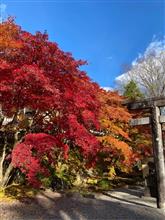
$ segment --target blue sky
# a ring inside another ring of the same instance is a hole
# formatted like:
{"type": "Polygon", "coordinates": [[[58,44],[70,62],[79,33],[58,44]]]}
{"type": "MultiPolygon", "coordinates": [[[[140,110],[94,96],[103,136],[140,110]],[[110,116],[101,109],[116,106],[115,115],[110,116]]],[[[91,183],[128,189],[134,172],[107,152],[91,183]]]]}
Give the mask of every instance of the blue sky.
{"type": "Polygon", "coordinates": [[[87,60],[90,65],[83,67],[91,78],[102,86],[113,87],[115,78],[121,74],[123,64],[130,64],[137,58],[139,53],[144,53],[144,52],[150,43],[155,37],[161,39],[165,34],[165,0],[159,0],[90,0],[86,1],[72,0],[59,1],[49,0],[19,0],[0,0],[0,3],[3,3],[7,5],[5,13],[7,15],[11,15],[16,17],[16,22],[29,32],[35,33],[37,30],[42,31],[47,30],[51,41],[57,42],[62,50],[71,52],[75,58],[87,60]]]}

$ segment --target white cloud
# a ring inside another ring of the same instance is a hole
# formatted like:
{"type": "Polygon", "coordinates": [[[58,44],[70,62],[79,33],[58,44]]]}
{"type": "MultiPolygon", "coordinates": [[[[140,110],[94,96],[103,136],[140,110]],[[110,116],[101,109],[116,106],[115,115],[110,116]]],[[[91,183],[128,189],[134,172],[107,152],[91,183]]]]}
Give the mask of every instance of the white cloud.
{"type": "Polygon", "coordinates": [[[165,50],[165,35],[162,41],[158,40],[152,41],[147,48],[145,52],[145,56],[149,55],[150,53],[155,52],[157,54],[158,54],[163,50],[165,50]]]}
{"type": "MultiPolygon", "coordinates": [[[[165,51],[165,35],[162,40],[157,40],[155,36],[153,37],[153,41],[149,44],[144,53],[144,54],[139,53],[137,57],[138,58],[136,58],[132,61],[131,65],[134,66],[138,65],[138,63],[139,59],[144,58],[146,58],[148,55],[153,54],[156,56],[159,56],[162,51],[165,51]]],[[[127,72],[122,74],[115,78],[116,85],[117,84],[120,88],[120,86],[125,84],[131,79],[132,79],[129,73],[129,71],[127,72]]]]}
{"type": "Polygon", "coordinates": [[[103,87],[101,88],[107,91],[111,91],[115,90],[111,87],[103,87]]]}
{"type": "Polygon", "coordinates": [[[136,65],[138,60],[143,57],[145,58],[149,55],[153,53],[156,55],[159,55],[162,50],[165,50],[165,35],[162,40],[160,40],[156,39],[156,38],[155,34],[153,37],[153,41],[151,41],[151,42],[146,49],[144,53],[144,54],[139,53],[137,58],[135,58],[132,62],[132,66],[136,65]]]}
{"type": "Polygon", "coordinates": [[[121,82],[122,84],[126,83],[130,80],[130,76],[126,73],[122,74],[115,78],[115,82],[121,82]]]}

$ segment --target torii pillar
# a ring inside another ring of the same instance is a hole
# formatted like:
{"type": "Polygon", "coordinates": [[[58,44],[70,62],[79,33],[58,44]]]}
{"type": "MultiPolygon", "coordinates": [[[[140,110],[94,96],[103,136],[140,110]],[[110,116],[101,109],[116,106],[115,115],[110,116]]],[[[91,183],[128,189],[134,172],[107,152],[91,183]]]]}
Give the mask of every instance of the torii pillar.
{"type": "Polygon", "coordinates": [[[157,201],[157,207],[165,210],[165,166],[164,157],[163,144],[162,131],[162,127],[160,121],[160,110],[158,106],[154,105],[152,107],[152,114],[151,119],[152,127],[153,145],[154,159],[156,168],[157,184],[158,189],[157,190],[158,194],[157,201]]]}

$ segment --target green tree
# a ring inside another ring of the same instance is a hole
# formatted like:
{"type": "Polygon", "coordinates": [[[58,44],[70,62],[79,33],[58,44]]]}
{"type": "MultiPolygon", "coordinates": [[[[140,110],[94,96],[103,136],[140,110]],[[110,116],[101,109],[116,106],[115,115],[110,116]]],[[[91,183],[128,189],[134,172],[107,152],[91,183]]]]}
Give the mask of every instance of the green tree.
{"type": "Polygon", "coordinates": [[[143,98],[144,96],[142,92],[140,90],[137,84],[134,80],[130,80],[124,87],[124,90],[123,95],[129,99],[134,100],[138,99],[139,98],[143,98]]]}

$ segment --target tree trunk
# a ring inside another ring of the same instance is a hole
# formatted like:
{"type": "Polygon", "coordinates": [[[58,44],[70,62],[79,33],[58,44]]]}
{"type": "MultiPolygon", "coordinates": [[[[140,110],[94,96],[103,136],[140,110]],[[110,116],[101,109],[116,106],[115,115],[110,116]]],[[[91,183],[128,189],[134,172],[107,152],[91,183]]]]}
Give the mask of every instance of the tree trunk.
{"type": "Polygon", "coordinates": [[[5,159],[6,153],[6,144],[4,144],[2,155],[0,158],[0,184],[1,184],[3,177],[3,164],[5,159]]]}
{"type": "Polygon", "coordinates": [[[11,163],[10,163],[7,169],[8,170],[6,170],[4,175],[0,186],[1,188],[5,188],[8,184],[9,180],[10,180],[12,171],[13,171],[13,167],[11,163]]]}
{"type": "MultiPolygon", "coordinates": [[[[8,184],[9,181],[11,177],[12,172],[14,168],[13,167],[11,162],[7,168],[6,169],[4,165],[6,154],[6,150],[7,142],[6,140],[3,148],[2,154],[0,158],[0,188],[5,188],[8,184]]],[[[16,132],[14,137],[15,141],[14,139],[14,144],[13,149],[14,147],[18,141],[18,132],[16,132]]]]}
{"type": "Polygon", "coordinates": [[[11,176],[12,170],[13,172],[13,167],[11,163],[10,163],[7,169],[6,170],[5,172],[3,167],[2,165],[1,170],[0,173],[1,171],[0,182],[0,188],[5,188],[7,186],[11,176]]]}
{"type": "MultiPolygon", "coordinates": [[[[9,164],[7,168],[6,169],[5,159],[7,155],[6,154],[6,149],[8,144],[6,135],[4,139],[4,143],[5,142],[3,147],[2,152],[0,156],[0,188],[5,188],[8,184],[12,174],[13,169],[14,169],[11,162],[10,164],[9,164]]],[[[14,143],[12,147],[13,150],[15,146],[18,142],[18,137],[19,131],[16,131],[14,135],[14,143]]],[[[11,120],[4,125],[4,126],[7,125],[11,124],[11,125],[17,120],[18,112],[12,117],[12,120],[11,120]]],[[[5,118],[3,115],[0,115],[2,117],[1,124],[4,122],[5,118]]]]}
{"type": "Polygon", "coordinates": [[[6,155],[6,145],[7,145],[5,142],[3,149],[2,156],[0,158],[0,188],[5,188],[3,187],[7,186],[9,180],[11,176],[11,173],[13,169],[12,163],[11,165],[11,162],[6,170],[5,172],[4,167],[4,163],[6,155]]]}

